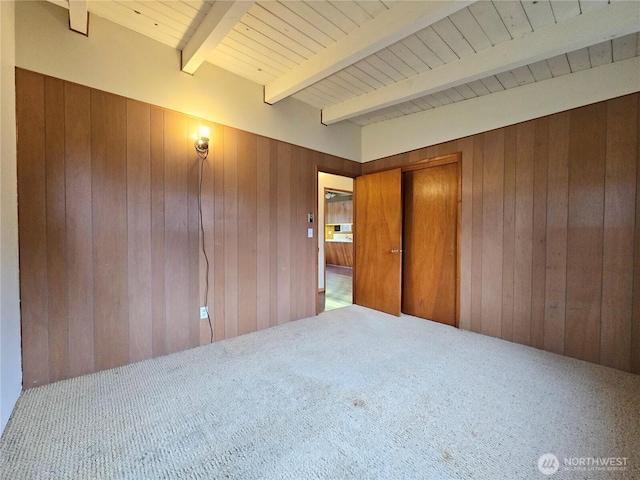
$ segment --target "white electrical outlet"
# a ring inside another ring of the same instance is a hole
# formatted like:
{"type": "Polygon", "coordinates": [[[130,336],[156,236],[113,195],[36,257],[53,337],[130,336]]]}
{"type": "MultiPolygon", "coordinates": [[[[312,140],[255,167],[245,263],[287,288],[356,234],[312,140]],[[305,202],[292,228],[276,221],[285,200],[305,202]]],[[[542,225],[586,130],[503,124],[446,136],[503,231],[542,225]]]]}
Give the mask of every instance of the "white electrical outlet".
{"type": "Polygon", "coordinates": [[[208,308],[207,306],[203,306],[201,307],[200,308],[200,319],[207,319],[208,317],[208,308]]]}

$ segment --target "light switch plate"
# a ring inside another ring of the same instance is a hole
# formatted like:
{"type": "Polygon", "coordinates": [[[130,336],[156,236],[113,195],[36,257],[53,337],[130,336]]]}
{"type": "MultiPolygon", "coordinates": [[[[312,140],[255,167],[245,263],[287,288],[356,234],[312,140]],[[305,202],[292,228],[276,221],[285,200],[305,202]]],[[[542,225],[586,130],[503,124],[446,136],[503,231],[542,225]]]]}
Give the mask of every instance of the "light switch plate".
{"type": "Polygon", "coordinates": [[[313,238],[314,236],[314,232],[313,228],[308,228],[308,238],[313,238]]]}

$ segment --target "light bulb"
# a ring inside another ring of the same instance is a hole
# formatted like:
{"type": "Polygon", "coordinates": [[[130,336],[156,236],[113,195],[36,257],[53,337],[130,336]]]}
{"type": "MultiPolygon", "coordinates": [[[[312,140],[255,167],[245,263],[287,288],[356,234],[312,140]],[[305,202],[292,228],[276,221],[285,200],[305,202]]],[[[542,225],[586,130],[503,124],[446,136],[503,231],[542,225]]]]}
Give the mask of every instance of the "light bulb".
{"type": "Polygon", "coordinates": [[[199,137],[208,139],[210,134],[210,132],[209,128],[205,126],[201,126],[199,129],[199,137]]]}

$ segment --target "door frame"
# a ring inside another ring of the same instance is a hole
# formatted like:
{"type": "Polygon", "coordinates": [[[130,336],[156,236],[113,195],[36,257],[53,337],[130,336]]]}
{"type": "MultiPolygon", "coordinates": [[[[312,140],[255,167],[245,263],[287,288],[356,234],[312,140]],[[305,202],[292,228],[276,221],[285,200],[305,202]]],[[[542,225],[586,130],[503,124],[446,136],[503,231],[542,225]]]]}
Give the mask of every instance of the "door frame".
{"type": "MultiPolygon", "coordinates": [[[[402,173],[445,165],[455,163],[457,164],[458,189],[457,202],[457,231],[456,254],[456,304],[455,327],[459,329],[460,317],[460,300],[461,284],[460,280],[461,236],[461,214],[462,206],[461,202],[462,194],[462,152],[457,152],[453,153],[434,157],[425,158],[402,165],[383,168],[368,172],[365,175],[401,168],[402,173]]],[[[354,282],[356,281],[354,274],[354,282]]]]}
{"type": "MultiPolygon", "coordinates": [[[[316,301],[315,304],[315,314],[317,317],[319,310],[319,303],[318,299],[319,295],[319,283],[318,279],[319,273],[319,265],[318,258],[319,250],[318,243],[319,237],[318,220],[319,206],[318,202],[319,194],[318,187],[319,189],[318,174],[321,173],[326,173],[345,177],[354,179],[361,175],[356,174],[338,169],[316,165],[315,168],[315,177],[314,188],[315,198],[314,227],[316,244],[315,257],[315,286],[314,293],[316,301]]],[[[355,209],[355,195],[352,203],[355,209]]],[[[325,288],[326,286],[326,270],[325,272],[325,288]]],[[[353,228],[355,230],[355,220],[353,228]]],[[[336,191],[340,189],[332,189],[336,191]]],[[[352,277],[352,283],[354,280],[352,277]]]]}

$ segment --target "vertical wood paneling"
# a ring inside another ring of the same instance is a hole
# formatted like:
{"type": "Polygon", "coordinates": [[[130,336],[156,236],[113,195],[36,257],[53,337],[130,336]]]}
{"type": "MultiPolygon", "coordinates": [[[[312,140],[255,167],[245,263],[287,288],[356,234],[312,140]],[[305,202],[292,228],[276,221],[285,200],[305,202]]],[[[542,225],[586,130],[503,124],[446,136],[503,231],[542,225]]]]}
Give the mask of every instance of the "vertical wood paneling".
{"type": "Polygon", "coordinates": [[[238,335],[238,217],[238,134],[237,130],[225,126],[223,130],[224,144],[223,162],[224,166],[224,243],[225,248],[224,261],[224,278],[225,288],[224,299],[225,311],[224,315],[225,321],[225,338],[231,338],[238,335]]]}
{"type": "Polygon", "coordinates": [[[45,106],[46,176],[47,256],[47,269],[49,330],[49,366],[50,382],[67,378],[68,374],[69,347],[68,334],[68,303],[66,249],[65,167],[64,98],[64,81],[45,76],[44,82],[45,106]]]}
{"type": "Polygon", "coordinates": [[[199,268],[200,263],[199,248],[200,237],[199,232],[200,223],[198,204],[200,168],[200,159],[196,152],[191,139],[198,134],[202,121],[189,116],[187,123],[187,134],[185,144],[185,157],[187,164],[187,219],[188,235],[188,268],[189,288],[187,313],[189,333],[189,347],[199,346],[200,342],[200,327],[201,323],[199,312],[200,301],[199,288],[200,281],[199,268]]]}
{"type": "Polygon", "coordinates": [[[278,281],[279,275],[278,252],[278,229],[279,207],[279,192],[278,187],[280,170],[278,158],[280,142],[273,140],[269,140],[269,146],[270,168],[269,172],[270,212],[270,265],[269,270],[270,280],[270,326],[274,326],[278,324],[278,298],[279,286],[278,281]]]}
{"type": "Polygon", "coordinates": [[[504,166],[504,129],[490,131],[484,135],[482,207],[482,271],[481,316],[481,333],[496,337],[500,337],[501,332],[502,298],[503,216],[504,166]]]}
{"type": "Polygon", "coordinates": [[[633,292],[634,292],[633,305],[631,345],[631,372],[640,374],[640,273],[640,94],[637,94],[637,105],[638,110],[637,125],[637,139],[636,162],[636,176],[635,231],[633,292]]]}
{"type": "Polygon", "coordinates": [[[127,253],[127,175],[126,152],[126,102],[124,98],[98,91],[91,90],[91,117],[92,201],[94,298],[95,348],[96,369],[102,370],[127,364],[129,356],[127,253]]]}
{"type": "Polygon", "coordinates": [[[127,197],[127,226],[129,331],[129,360],[136,361],[151,358],[153,354],[152,304],[151,219],[151,192],[150,105],[128,99],[126,103],[127,115],[127,150],[126,154],[127,164],[126,179],[127,197]]]}
{"type": "Polygon", "coordinates": [[[18,212],[20,245],[20,290],[22,314],[23,382],[26,388],[49,383],[49,349],[47,269],[47,223],[45,145],[45,92],[44,77],[19,70],[17,81],[18,85],[17,92],[24,100],[17,105],[17,125],[25,125],[24,130],[18,130],[18,155],[17,164],[19,208],[18,212]]]}
{"type": "Polygon", "coordinates": [[[212,342],[212,331],[215,340],[214,318],[215,314],[214,300],[215,283],[214,262],[215,240],[214,236],[215,226],[215,201],[214,178],[214,168],[213,164],[215,145],[221,143],[221,139],[217,137],[214,125],[204,122],[201,123],[210,129],[210,146],[209,154],[202,165],[198,159],[198,179],[202,184],[197,186],[201,189],[201,207],[202,211],[201,216],[204,234],[203,239],[198,223],[199,242],[198,249],[199,261],[200,283],[198,306],[209,305],[209,318],[200,320],[200,344],[203,345],[212,342]],[[207,273],[207,259],[209,264],[207,273]]]}
{"type": "Polygon", "coordinates": [[[548,154],[549,130],[549,118],[545,117],[535,121],[534,172],[533,223],[532,270],[531,315],[531,345],[537,348],[544,348],[544,330],[546,259],[546,218],[548,154]]]}
{"type": "Polygon", "coordinates": [[[291,145],[279,142],[278,146],[277,211],[277,266],[278,270],[277,279],[278,288],[277,295],[277,324],[287,323],[291,317],[290,293],[291,287],[291,236],[290,232],[291,218],[291,145]]]}
{"type": "Polygon", "coordinates": [[[171,353],[189,348],[190,343],[189,302],[189,285],[188,182],[188,165],[185,155],[188,136],[187,117],[171,111],[164,110],[164,147],[165,181],[165,272],[166,337],[167,352],[171,353]]]}
{"type": "Polygon", "coordinates": [[[484,139],[483,135],[474,136],[473,161],[472,223],[472,238],[471,293],[471,330],[479,333],[481,329],[482,278],[483,218],[483,159],[484,139]]]}
{"type": "Polygon", "coordinates": [[[270,327],[270,257],[271,247],[270,196],[271,198],[269,175],[271,164],[269,142],[267,138],[258,136],[256,147],[256,218],[257,222],[256,229],[257,242],[256,247],[256,330],[261,330],[270,327]]]}
{"type": "Polygon", "coordinates": [[[636,183],[636,162],[630,161],[637,152],[637,123],[638,113],[637,102],[631,102],[625,97],[609,101],[607,105],[606,160],[605,183],[602,296],[601,339],[601,364],[608,366],[629,371],[631,367],[631,354],[633,295],[633,263],[629,260],[633,258],[634,242],[636,183]]]}
{"type": "Polygon", "coordinates": [[[94,317],[93,271],[92,196],[91,123],[91,89],[65,82],[65,159],[66,223],[68,299],[69,355],[69,377],[95,372],[94,332],[95,328],[94,317]]]}
{"type": "Polygon", "coordinates": [[[502,272],[503,276],[502,287],[502,313],[501,338],[511,341],[513,337],[514,293],[515,240],[515,198],[516,160],[517,126],[505,127],[504,174],[503,210],[503,243],[502,272]]]}
{"type": "MultiPolygon", "coordinates": [[[[638,184],[638,99],[635,95],[360,165],[356,163],[211,123],[211,150],[203,178],[205,242],[210,247],[209,298],[216,341],[315,313],[316,239],[307,239],[306,213],[315,209],[316,167],[357,174],[453,151],[462,151],[462,198],[460,326],[640,373],[640,228],[638,184]]],[[[17,69],[18,124],[38,131],[28,145],[18,142],[20,246],[25,387],[187,348],[209,341],[208,322],[199,322],[196,308],[202,300],[205,269],[199,251],[197,198],[199,166],[190,135],[201,121],[176,113],[17,69]],[[38,159],[32,155],[34,144],[43,152],[38,159]]]]}
{"type": "Polygon", "coordinates": [[[605,151],[606,143],[604,125],[606,125],[606,102],[571,111],[570,143],[569,148],[569,184],[566,321],[565,354],[581,359],[597,363],[600,358],[600,332],[603,246],[605,151]]]}
{"type": "Polygon", "coordinates": [[[535,122],[527,122],[517,125],[516,163],[515,218],[515,239],[514,280],[514,298],[513,341],[527,345],[531,343],[531,299],[533,228],[533,191],[535,122]]]}
{"type": "Polygon", "coordinates": [[[225,326],[225,232],[224,175],[224,130],[222,126],[216,125],[212,131],[212,138],[219,139],[210,146],[210,156],[212,156],[214,175],[214,234],[215,248],[213,254],[213,284],[214,300],[213,305],[214,337],[215,341],[226,339],[225,326]]]}
{"type": "Polygon", "coordinates": [[[239,308],[238,334],[244,334],[257,331],[257,209],[257,139],[255,135],[244,132],[239,132],[238,139],[238,232],[238,295],[240,300],[239,308]]]}
{"type": "Polygon", "coordinates": [[[549,146],[548,167],[546,248],[544,349],[560,354],[564,354],[565,330],[565,319],[567,239],[568,199],[568,169],[570,126],[570,114],[566,112],[549,117],[549,146]]]}
{"type": "Polygon", "coordinates": [[[167,353],[166,336],[165,261],[165,223],[164,219],[165,203],[164,189],[165,185],[164,158],[164,115],[161,109],[154,107],[150,107],[150,165],[151,223],[151,261],[152,285],[151,304],[152,326],[152,356],[158,356],[167,353]]]}
{"type": "MultiPolygon", "coordinates": [[[[461,244],[460,249],[460,304],[459,327],[465,329],[470,329],[471,323],[471,302],[472,280],[471,276],[472,254],[472,232],[470,228],[462,228],[460,234],[460,240],[461,244]]],[[[459,141],[461,155],[462,171],[461,186],[462,190],[461,195],[461,225],[471,225],[473,220],[472,205],[473,179],[473,140],[470,136],[459,141]]]]}

